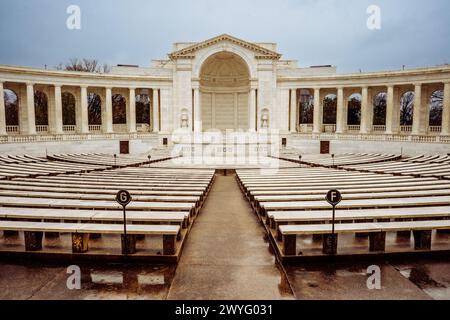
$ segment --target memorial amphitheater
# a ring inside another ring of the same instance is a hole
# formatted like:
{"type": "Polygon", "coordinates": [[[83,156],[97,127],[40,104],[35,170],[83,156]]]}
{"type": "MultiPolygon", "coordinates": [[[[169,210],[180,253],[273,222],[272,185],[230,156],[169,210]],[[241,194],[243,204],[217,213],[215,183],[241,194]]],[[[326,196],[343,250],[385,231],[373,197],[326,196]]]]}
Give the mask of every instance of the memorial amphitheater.
{"type": "Polygon", "coordinates": [[[26,267],[46,275],[59,274],[59,280],[28,280],[31,287],[51,283],[52,290],[41,290],[34,298],[99,298],[238,299],[312,299],[363,298],[449,299],[450,207],[450,65],[425,68],[341,74],[331,65],[302,67],[294,60],[283,60],[275,43],[253,43],[224,34],[198,43],[175,43],[167,59],[151,61],[150,66],[116,65],[107,73],[78,72],[0,65],[0,270],[11,273],[11,279],[0,279],[0,287],[7,287],[0,298],[29,298],[26,292],[16,293],[13,286],[22,286],[23,261],[40,264],[26,267]],[[91,280],[83,279],[83,294],[65,290],[65,267],[80,264],[91,280]],[[366,268],[377,265],[382,271],[382,290],[366,290],[366,268]],[[128,190],[133,200],[128,204],[125,223],[121,205],[116,202],[116,193],[123,189],[128,190]],[[337,189],[343,194],[334,216],[325,196],[330,189],[337,189]],[[108,262],[115,263],[114,272],[103,268],[108,262]],[[104,293],[104,282],[117,289],[104,293]]]}

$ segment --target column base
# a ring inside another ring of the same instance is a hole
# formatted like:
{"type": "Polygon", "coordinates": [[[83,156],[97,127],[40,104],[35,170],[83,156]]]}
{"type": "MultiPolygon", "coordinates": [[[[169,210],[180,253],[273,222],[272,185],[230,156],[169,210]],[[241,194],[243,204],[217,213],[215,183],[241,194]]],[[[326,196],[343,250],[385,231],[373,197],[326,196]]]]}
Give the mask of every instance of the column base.
{"type": "Polygon", "coordinates": [[[121,242],[122,254],[135,254],[136,252],[136,236],[134,235],[128,235],[127,233],[126,242],[125,240],[125,236],[123,235],[121,235],[121,242]]]}
{"type": "Polygon", "coordinates": [[[370,243],[369,248],[370,252],[384,252],[385,250],[386,236],[386,232],[379,232],[377,233],[372,233],[369,235],[369,239],[370,243]]]}
{"type": "Polygon", "coordinates": [[[289,256],[295,256],[296,254],[296,235],[284,235],[283,238],[283,245],[284,255],[289,256]]]}
{"type": "Polygon", "coordinates": [[[25,247],[26,251],[37,251],[42,250],[42,244],[43,232],[30,232],[26,231],[24,232],[25,242],[25,247]]]}
{"type": "Polygon", "coordinates": [[[336,234],[335,233],[333,238],[333,235],[331,234],[324,234],[323,237],[323,254],[330,255],[335,254],[337,253],[338,235],[336,234]]]}
{"type": "Polygon", "coordinates": [[[84,253],[88,251],[88,247],[89,239],[90,235],[87,233],[81,234],[83,233],[72,233],[72,252],[75,253],[84,253]]]}
{"type": "Polygon", "coordinates": [[[415,250],[431,250],[431,243],[432,231],[430,230],[422,230],[418,231],[413,231],[414,237],[415,250]]]}
{"type": "Polygon", "coordinates": [[[176,251],[176,235],[163,235],[163,255],[174,255],[176,251]]]}

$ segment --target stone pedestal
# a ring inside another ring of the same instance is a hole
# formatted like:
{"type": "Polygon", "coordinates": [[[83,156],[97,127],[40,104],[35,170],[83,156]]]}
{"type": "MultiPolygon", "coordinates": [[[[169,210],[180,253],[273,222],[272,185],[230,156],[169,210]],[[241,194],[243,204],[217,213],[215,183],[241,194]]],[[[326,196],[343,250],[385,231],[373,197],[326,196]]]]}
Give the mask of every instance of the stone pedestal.
{"type": "Polygon", "coordinates": [[[126,254],[124,253],[131,254],[135,254],[136,252],[136,236],[134,235],[128,235],[127,233],[126,242],[125,240],[125,236],[123,235],[121,235],[121,242],[122,254],[126,254]],[[125,249],[126,247],[126,251],[125,249]]]}
{"type": "Polygon", "coordinates": [[[324,234],[323,237],[323,254],[325,254],[330,255],[334,253],[335,254],[337,253],[338,235],[336,234],[334,234],[334,242],[333,239],[333,235],[331,234],[324,234]],[[333,243],[334,245],[334,251],[333,248],[333,243]]]}
{"type": "Polygon", "coordinates": [[[26,231],[24,232],[25,242],[25,247],[26,251],[37,251],[42,250],[42,244],[43,232],[30,232],[26,231]]]}
{"type": "Polygon", "coordinates": [[[418,231],[413,231],[414,237],[415,250],[431,250],[431,243],[432,231],[430,230],[422,230],[418,231]]]}
{"type": "Polygon", "coordinates": [[[174,255],[176,251],[176,235],[163,235],[163,255],[174,255]]]}
{"type": "Polygon", "coordinates": [[[284,253],[285,255],[290,256],[295,256],[296,254],[296,235],[284,235],[283,237],[284,253]]]}
{"type": "Polygon", "coordinates": [[[370,245],[369,245],[371,253],[372,252],[384,252],[385,250],[386,236],[386,232],[380,232],[376,233],[372,233],[369,235],[369,239],[370,245]]]}
{"type": "Polygon", "coordinates": [[[4,238],[5,237],[17,237],[19,234],[19,232],[17,231],[3,231],[4,238]]]}
{"type": "Polygon", "coordinates": [[[90,235],[87,233],[72,233],[72,252],[75,253],[84,253],[88,251],[88,247],[89,239],[90,235]]]}

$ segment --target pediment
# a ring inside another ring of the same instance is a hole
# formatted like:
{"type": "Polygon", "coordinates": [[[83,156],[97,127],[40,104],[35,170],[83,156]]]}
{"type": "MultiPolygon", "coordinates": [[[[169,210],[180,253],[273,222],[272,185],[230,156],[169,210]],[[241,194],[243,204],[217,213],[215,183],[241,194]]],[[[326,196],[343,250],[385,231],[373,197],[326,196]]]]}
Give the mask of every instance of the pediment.
{"type": "Polygon", "coordinates": [[[281,54],[263,47],[259,45],[242,40],[225,34],[219,36],[209,39],[205,41],[193,44],[187,47],[177,51],[172,52],[168,57],[173,60],[181,58],[190,59],[194,58],[196,52],[202,49],[221,43],[229,43],[240,46],[255,53],[255,57],[258,59],[270,59],[277,60],[281,58],[281,54]]]}

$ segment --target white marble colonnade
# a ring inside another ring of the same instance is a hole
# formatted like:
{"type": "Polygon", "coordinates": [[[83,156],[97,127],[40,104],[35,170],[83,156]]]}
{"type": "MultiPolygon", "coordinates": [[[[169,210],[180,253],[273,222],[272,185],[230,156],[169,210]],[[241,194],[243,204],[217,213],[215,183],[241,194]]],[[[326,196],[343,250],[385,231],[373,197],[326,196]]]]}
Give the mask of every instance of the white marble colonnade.
{"type": "MultiPolygon", "coordinates": [[[[25,101],[19,101],[19,115],[20,133],[26,135],[33,135],[37,134],[35,108],[35,83],[25,83],[25,101]]],[[[64,134],[63,117],[63,107],[62,98],[63,86],[59,84],[51,85],[52,89],[51,96],[48,96],[48,134],[64,134]]],[[[80,102],[76,104],[76,123],[77,133],[86,134],[90,132],[89,128],[88,111],[88,85],[80,85],[79,91],[80,102]]],[[[105,94],[105,100],[102,104],[102,123],[101,128],[103,133],[114,133],[112,102],[112,96],[113,86],[104,86],[105,94]]],[[[137,133],[136,114],[136,87],[128,87],[129,93],[126,106],[127,128],[128,133],[137,133]]],[[[6,108],[4,92],[5,88],[4,82],[0,81],[0,135],[7,135],[6,108]]],[[[159,89],[153,89],[153,96],[149,98],[153,99],[153,115],[152,119],[153,125],[153,132],[160,132],[160,110],[159,103],[160,99],[159,95],[160,93],[159,89]]]]}
{"type": "MultiPolygon", "coordinates": [[[[428,135],[429,100],[430,98],[425,92],[423,83],[413,83],[414,91],[414,103],[413,124],[411,130],[412,135],[428,135]]],[[[400,123],[400,98],[395,85],[388,85],[385,87],[386,97],[386,124],[384,134],[398,134],[401,132],[400,123]]],[[[356,89],[361,95],[361,119],[359,131],[360,134],[369,134],[373,133],[373,103],[371,93],[371,88],[368,86],[362,86],[356,89]]],[[[346,95],[346,87],[340,86],[335,88],[336,92],[336,133],[341,134],[348,133],[347,112],[349,95],[346,95]]],[[[319,134],[323,132],[323,109],[322,90],[331,90],[329,88],[314,87],[313,89],[313,103],[314,107],[313,116],[312,133],[319,134]]],[[[447,136],[450,135],[450,82],[444,82],[443,87],[444,96],[443,101],[441,135],[447,136]]],[[[289,88],[290,96],[289,128],[291,133],[298,132],[298,123],[299,113],[297,91],[301,88],[289,88]]]]}

